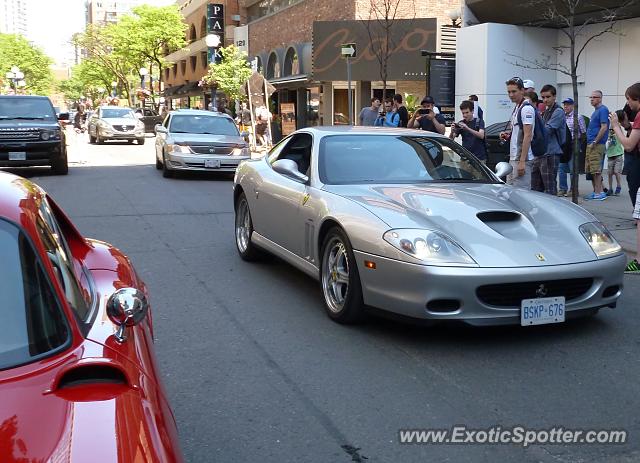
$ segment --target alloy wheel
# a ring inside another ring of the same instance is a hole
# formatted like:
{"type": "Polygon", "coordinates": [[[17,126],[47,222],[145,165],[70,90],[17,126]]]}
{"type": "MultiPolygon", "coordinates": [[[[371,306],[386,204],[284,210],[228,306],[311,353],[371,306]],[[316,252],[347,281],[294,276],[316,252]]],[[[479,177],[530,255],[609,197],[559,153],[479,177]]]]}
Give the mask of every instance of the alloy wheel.
{"type": "Polygon", "coordinates": [[[324,296],[328,307],[332,312],[337,313],[343,310],[347,297],[349,289],[349,285],[350,265],[347,250],[345,245],[338,237],[334,237],[328,244],[327,249],[323,257],[322,272],[322,287],[324,296]]]}

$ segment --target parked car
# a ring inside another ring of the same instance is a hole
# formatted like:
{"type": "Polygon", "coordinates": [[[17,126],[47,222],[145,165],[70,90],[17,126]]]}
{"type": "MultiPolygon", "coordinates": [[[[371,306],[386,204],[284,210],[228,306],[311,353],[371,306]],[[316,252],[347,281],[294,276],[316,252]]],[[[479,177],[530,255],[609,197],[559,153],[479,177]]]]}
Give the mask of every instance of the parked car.
{"type": "Polygon", "coordinates": [[[68,121],[69,113],[63,113],[57,118],[53,105],[48,97],[40,96],[6,95],[0,97],[0,167],[50,166],[54,173],[63,175],[68,173],[67,151],[65,134],[60,121],[68,121]]]}
{"type": "Polygon", "coordinates": [[[241,162],[234,181],[235,241],[240,257],[252,261],[265,251],[276,255],[319,281],[327,314],[337,322],[350,323],[362,320],[367,306],[427,321],[459,320],[476,325],[561,323],[567,318],[595,314],[602,307],[614,307],[622,292],[626,259],[622,249],[602,223],[584,209],[553,196],[505,185],[499,178],[512,171],[509,163],[498,163],[495,174],[456,143],[438,134],[405,129],[349,127],[319,127],[300,130],[280,142],[265,158],[241,162]]]}
{"type": "Polygon", "coordinates": [[[158,114],[155,110],[148,108],[143,109],[139,108],[135,110],[138,115],[138,119],[144,123],[146,133],[155,133],[155,126],[163,123],[164,117],[158,114]]]}
{"type": "Polygon", "coordinates": [[[176,425],[159,373],[154,353],[153,328],[146,287],[129,260],[121,251],[101,241],[84,238],[49,195],[31,181],[7,173],[0,173],[0,292],[2,296],[0,351],[0,449],[3,461],[82,462],[90,461],[129,462],[183,462],[179,446],[176,425]]]}
{"type": "Polygon", "coordinates": [[[138,120],[130,108],[124,108],[116,106],[99,106],[91,116],[88,123],[89,140],[91,144],[96,143],[101,144],[107,140],[126,140],[130,143],[136,141],[140,145],[145,144],[145,132],[144,123],[138,120]]]}
{"type": "Polygon", "coordinates": [[[157,134],[155,145],[156,151],[156,168],[163,171],[163,177],[171,177],[175,171],[209,171],[234,172],[240,162],[250,158],[250,149],[231,117],[223,113],[200,110],[177,110],[169,113],[163,124],[156,126],[155,130],[157,134]]]}
{"type": "Polygon", "coordinates": [[[505,131],[508,126],[508,121],[506,122],[501,122],[489,125],[485,130],[485,140],[487,148],[487,165],[492,171],[499,162],[509,162],[510,148],[509,142],[504,142],[499,138],[500,133],[505,131]]]}

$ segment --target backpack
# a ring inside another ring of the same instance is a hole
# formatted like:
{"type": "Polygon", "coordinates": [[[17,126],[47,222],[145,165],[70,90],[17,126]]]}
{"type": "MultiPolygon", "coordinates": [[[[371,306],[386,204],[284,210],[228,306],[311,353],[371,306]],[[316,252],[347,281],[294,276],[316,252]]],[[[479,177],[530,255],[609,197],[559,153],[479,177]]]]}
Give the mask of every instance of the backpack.
{"type": "Polygon", "coordinates": [[[525,105],[531,106],[534,110],[535,120],[534,131],[531,143],[531,150],[534,156],[537,157],[542,156],[546,154],[549,135],[544,122],[537,109],[531,105],[527,100],[525,102],[519,110],[518,108],[517,123],[521,131],[523,131],[523,124],[521,112],[525,105]]]}

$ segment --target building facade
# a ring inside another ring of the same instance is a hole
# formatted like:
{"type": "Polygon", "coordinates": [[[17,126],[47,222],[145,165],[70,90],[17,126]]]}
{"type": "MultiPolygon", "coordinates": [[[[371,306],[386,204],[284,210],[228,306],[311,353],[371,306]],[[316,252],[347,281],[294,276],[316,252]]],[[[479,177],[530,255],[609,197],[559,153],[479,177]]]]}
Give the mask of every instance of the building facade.
{"type": "MultiPolygon", "coordinates": [[[[546,84],[553,84],[557,89],[559,102],[568,97],[573,98],[573,90],[570,77],[560,71],[539,68],[535,69],[523,67],[524,60],[554,63],[570,68],[569,55],[566,37],[561,28],[542,22],[532,27],[529,19],[537,16],[532,12],[523,11],[517,4],[506,6],[493,0],[467,0],[463,13],[463,26],[458,35],[458,58],[456,64],[456,104],[465,99],[470,94],[477,94],[484,113],[487,124],[500,123],[509,119],[513,106],[506,94],[505,82],[513,76],[533,80],[537,93],[546,84]]],[[[631,8],[624,10],[612,33],[606,33],[592,40],[581,55],[578,70],[578,107],[581,114],[590,116],[593,110],[590,104],[589,96],[593,90],[602,90],[604,104],[611,110],[622,109],[625,103],[624,93],[627,87],[640,79],[640,62],[637,58],[640,39],[640,4],[631,8]]],[[[577,39],[578,51],[588,38],[604,30],[607,24],[588,24],[577,39]]],[[[576,23],[581,24],[588,18],[595,18],[602,14],[589,6],[588,10],[576,16],[576,23]]]]}
{"type": "Polygon", "coordinates": [[[148,2],[141,0],[88,0],[86,3],[86,21],[87,25],[92,24],[102,25],[116,23],[119,17],[131,11],[134,7],[148,2]]]}
{"type": "MultiPolygon", "coordinates": [[[[378,59],[372,44],[380,32],[365,25],[375,23],[381,16],[371,12],[389,3],[395,8],[395,3],[375,0],[240,0],[246,9],[249,29],[249,56],[254,59],[258,67],[278,90],[272,101],[272,110],[279,114],[281,104],[295,105],[296,111],[296,128],[312,125],[348,124],[348,84],[345,60],[339,61],[341,43],[356,43],[357,55],[351,62],[353,120],[362,107],[369,106],[371,97],[382,97],[383,84],[378,59]]],[[[455,52],[455,40],[456,28],[451,27],[451,12],[461,9],[460,0],[428,1],[422,2],[398,2],[391,40],[395,45],[388,62],[387,95],[408,93],[420,99],[426,94],[426,60],[421,55],[420,50],[455,52]]]]}
{"type": "Polygon", "coordinates": [[[180,10],[188,26],[186,34],[187,46],[183,49],[170,54],[165,57],[172,65],[164,70],[163,80],[165,84],[164,96],[169,108],[207,108],[211,101],[210,92],[197,85],[207,72],[209,64],[213,58],[211,50],[206,43],[206,36],[211,33],[220,36],[220,48],[234,43],[234,31],[246,18],[241,13],[237,1],[220,0],[216,1],[198,0],[189,0],[181,3],[180,10]]]}
{"type": "Polygon", "coordinates": [[[27,37],[28,31],[28,25],[27,0],[0,0],[0,33],[13,34],[20,34],[27,37]]]}

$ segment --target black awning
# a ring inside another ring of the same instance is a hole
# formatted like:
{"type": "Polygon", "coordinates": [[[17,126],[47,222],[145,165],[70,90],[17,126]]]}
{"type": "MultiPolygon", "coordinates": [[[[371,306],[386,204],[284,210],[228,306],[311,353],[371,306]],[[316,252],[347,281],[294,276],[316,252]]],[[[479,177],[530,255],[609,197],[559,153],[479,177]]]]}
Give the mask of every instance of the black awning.
{"type": "Polygon", "coordinates": [[[166,88],[165,89],[163,93],[165,97],[167,97],[175,95],[184,85],[177,85],[175,86],[174,86],[166,88]]]}
{"type": "Polygon", "coordinates": [[[189,82],[188,84],[182,85],[180,89],[176,92],[176,94],[181,95],[186,95],[199,94],[203,93],[203,88],[199,87],[198,82],[189,82]]]}

